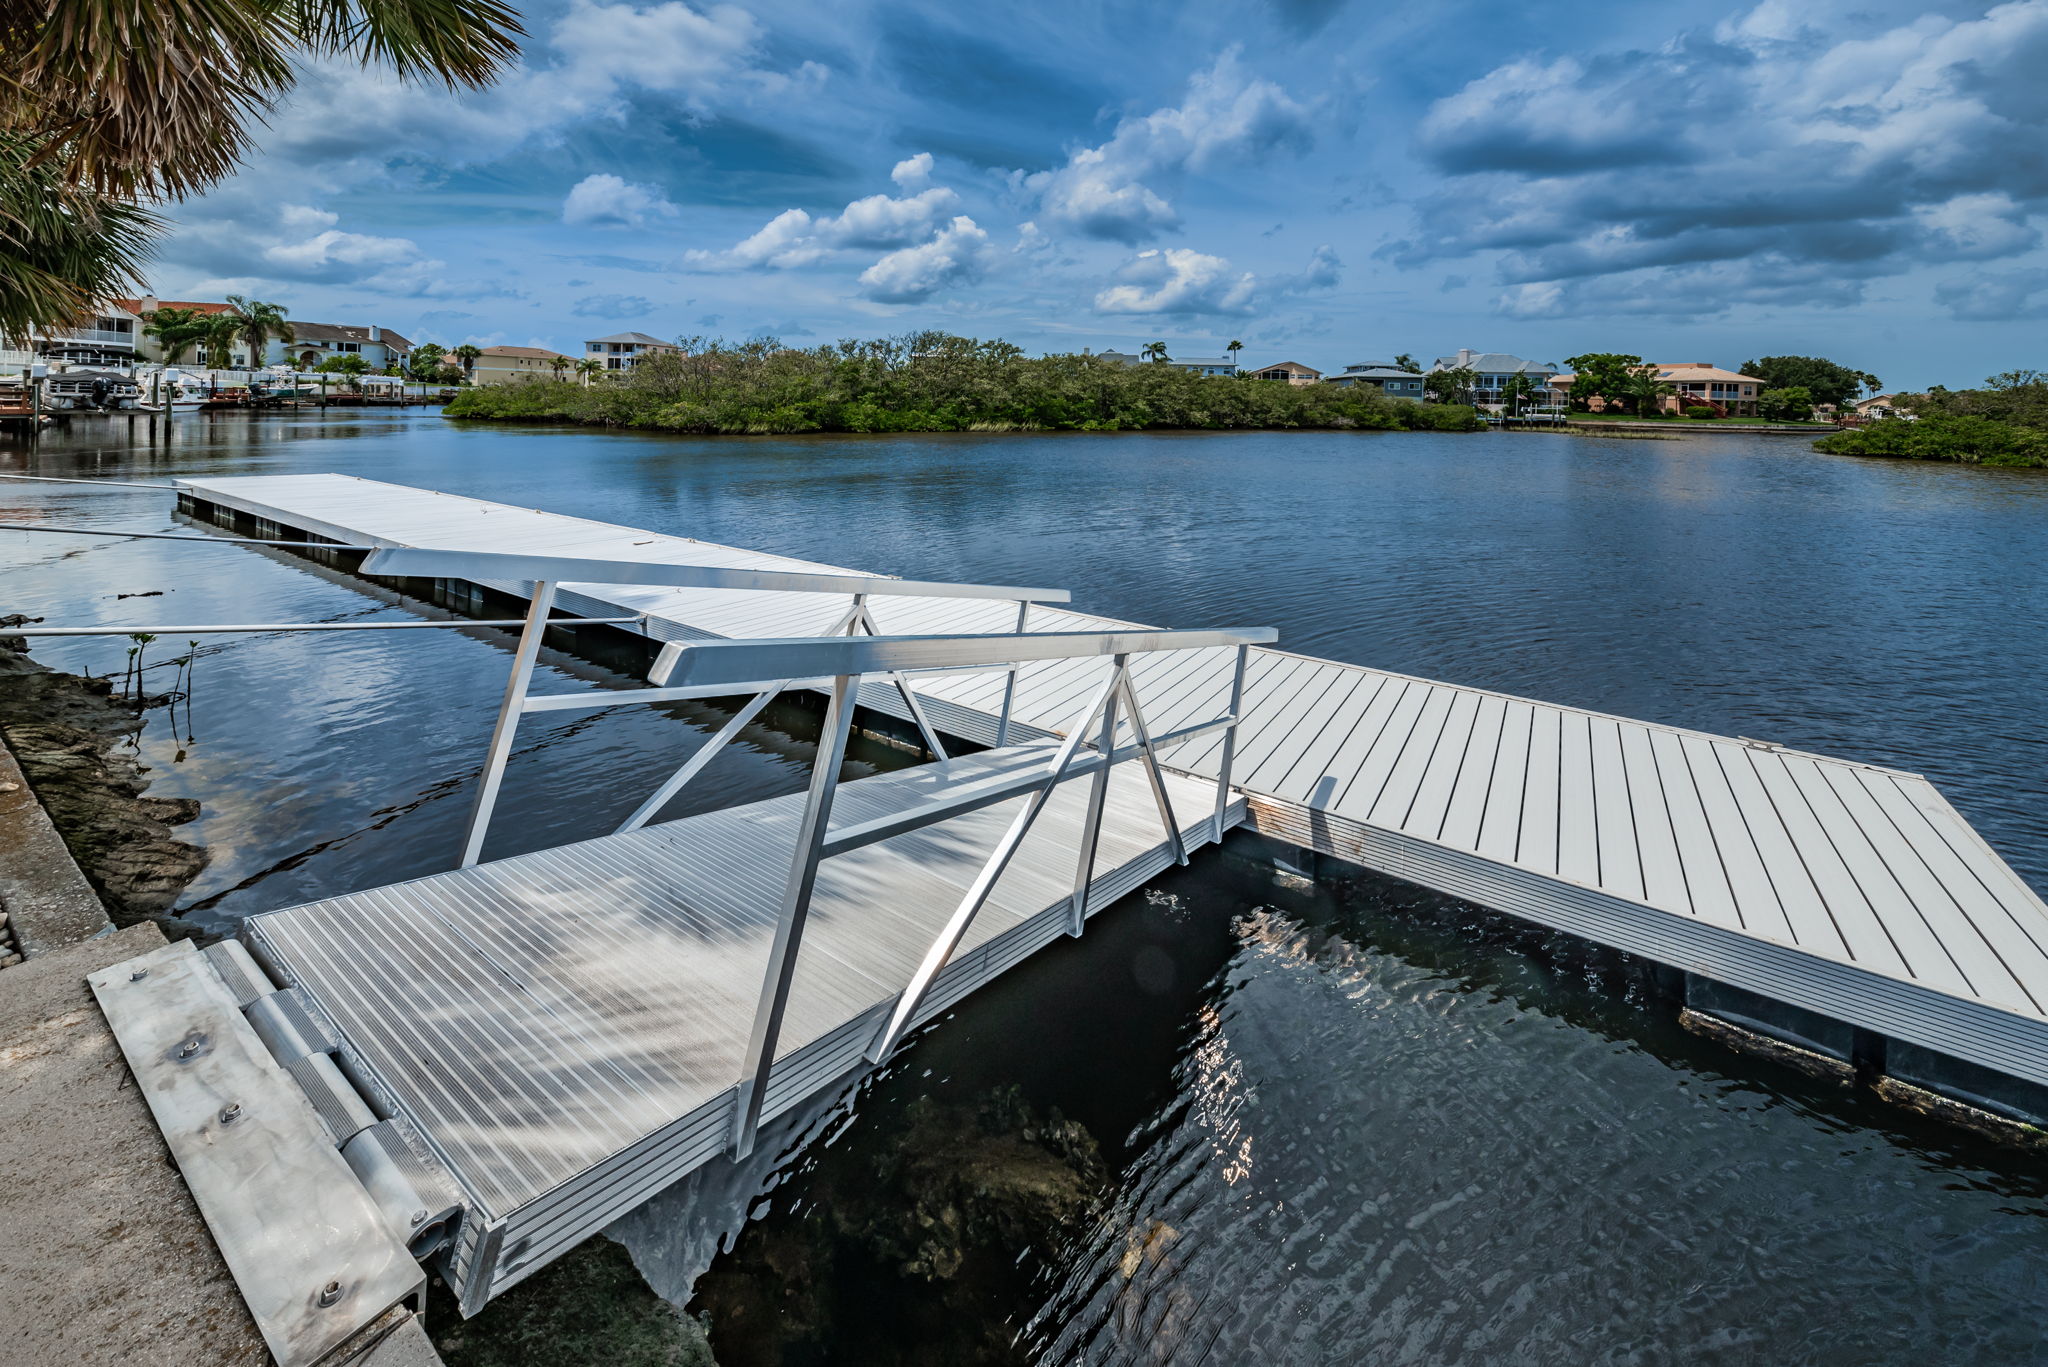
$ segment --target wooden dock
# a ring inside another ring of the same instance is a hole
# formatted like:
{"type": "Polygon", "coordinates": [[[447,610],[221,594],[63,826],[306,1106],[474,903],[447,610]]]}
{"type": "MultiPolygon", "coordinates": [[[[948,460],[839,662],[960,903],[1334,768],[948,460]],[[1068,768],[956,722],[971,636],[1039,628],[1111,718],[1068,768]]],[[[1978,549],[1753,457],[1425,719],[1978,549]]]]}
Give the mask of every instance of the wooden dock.
{"type": "MultiPolygon", "coordinates": [[[[1703,1007],[1856,1067],[1886,1066],[1930,1085],[1951,1077],[1970,1101],[2015,1111],[2001,1085],[2048,1086],[2048,909],[1925,779],[1898,771],[1267,649],[1218,646],[1128,656],[1150,735],[1165,738],[1229,713],[1238,723],[1159,749],[1186,845],[1220,834],[1206,814],[1220,783],[1229,816],[1280,842],[1396,876],[1683,971],[1703,1007]]],[[[471,1310],[726,1144],[746,1014],[727,998],[759,978],[775,913],[763,872],[787,863],[797,799],[779,799],[252,918],[246,940],[276,980],[298,986],[334,1028],[343,1060],[382,1114],[403,1115],[426,1135],[469,1201],[448,1269],[471,1310]]],[[[979,810],[827,862],[819,875],[817,920],[769,1091],[769,1114],[846,1074],[1015,804],[979,810]]],[[[200,517],[349,544],[812,575],[868,573],[557,514],[337,475],[182,479],[183,507],[200,517]]],[[[989,781],[1007,765],[1041,766],[1118,665],[1088,655],[1019,662],[1015,670],[912,677],[912,702],[870,673],[858,703],[994,750],[843,786],[843,801],[866,812],[989,781]]],[[[655,642],[793,644],[845,629],[846,594],[573,582],[555,604],[578,617],[642,616],[635,630],[655,642]]],[[[1059,933],[1068,893],[1057,874],[1084,818],[1080,784],[1066,782],[1000,891],[918,1007],[921,1019],[1059,933]]],[[[909,594],[865,600],[883,639],[1154,630],[1057,606],[909,594]]],[[[1174,855],[1136,766],[1122,764],[1109,788],[1096,906],[1161,870],[1174,855]]],[[[525,598],[537,575],[510,572],[474,582],[525,598]]]]}

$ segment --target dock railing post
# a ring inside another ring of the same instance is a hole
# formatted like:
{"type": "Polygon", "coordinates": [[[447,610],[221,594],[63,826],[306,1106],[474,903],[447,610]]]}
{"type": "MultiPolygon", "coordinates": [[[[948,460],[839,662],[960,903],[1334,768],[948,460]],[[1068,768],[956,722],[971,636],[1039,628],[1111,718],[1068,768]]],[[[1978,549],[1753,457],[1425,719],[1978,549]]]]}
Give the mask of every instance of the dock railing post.
{"type": "Polygon", "coordinates": [[[536,581],[532,586],[528,612],[515,651],[508,682],[489,745],[481,781],[468,821],[459,867],[471,867],[479,861],[538,654],[555,597],[556,584],[551,581],[536,581]]]}
{"type": "Polygon", "coordinates": [[[752,1152],[763,1108],[837,786],[846,751],[858,675],[835,676],[823,728],[813,764],[805,807],[797,830],[793,854],[736,1099],[732,1151],[737,1160],[752,1152]]]}
{"type": "Polygon", "coordinates": [[[875,1065],[885,1061],[913,1022],[926,995],[1014,857],[1084,743],[1085,733],[1100,710],[1112,706],[1120,674],[1116,671],[1093,696],[1085,711],[1070,727],[1042,781],[1022,810],[1018,812],[944,927],[932,943],[871,1044],[866,1057],[875,1065]]]}
{"type": "MultiPolygon", "coordinates": [[[[1007,744],[1019,669],[1013,666],[1007,673],[1002,705],[996,732],[995,748],[1002,748],[1007,744]]],[[[1026,634],[1029,610],[1031,605],[1029,600],[1021,600],[1014,633],[1020,635],[1026,634]]]]}
{"type": "Polygon", "coordinates": [[[1120,654],[1113,657],[1112,686],[1104,703],[1098,746],[1104,762],[1092,778],[1084,825],[1080,837],[1080,848],[1070,909],[1068,932],[1071,936],[1081,936],[1085,921],[1087,901],[1099,840],[1100,828],[1115,751],[1119,696],[1128,680],[1127,667],[1128,655],[1120,654]]]}
{"type": "Polygon", "coordinates": [[[1223,837],[1230,794],[1230,782],[1239,723],[1242,713],[1243,693],[1250,646],[1238,646],[1227,713],[1231,720],[1226,729],[1221,749],[1215,810],[1213,815],[1211,841],[1219,845],[1223,837]]]}

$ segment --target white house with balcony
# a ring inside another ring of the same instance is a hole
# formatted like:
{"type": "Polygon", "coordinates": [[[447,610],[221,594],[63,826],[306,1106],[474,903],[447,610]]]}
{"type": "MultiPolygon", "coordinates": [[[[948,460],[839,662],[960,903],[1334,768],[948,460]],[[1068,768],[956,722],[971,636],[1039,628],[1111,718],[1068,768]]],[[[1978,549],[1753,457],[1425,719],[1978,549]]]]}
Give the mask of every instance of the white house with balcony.
{"type": "Polygon", "coordinates": [[[1505,402],[1503,391],[1511,376],[1520,375],[1527,379],[1532,388],[1524,400],[1524,406],[1540,406],[1550,402],[1550,380],[1560,372],[1556,364],[1531,361],[1506,353],[1480,353],[1467,348],[1451,356],[1437,357],[1430,368],[1430,373],[1463,369],[1473,371],[1472,400],[1475,405],[1496,405],[1505,402]]]}
{"type": "Polygon", "coordinates": [[[607,371],[630,371],[645,357],[661,354],[685,355],[682,347],[639,332],[623,332],[606,337],[586,341],[586,356],[599,360],[607,371]]]}
{"type": "Polygon", "coordinates": [[[371,372],[404,365],[412,349],[410,341],[402,335],[378,325],[340,325],[294,321],[290,324],[295,338],[288,343],[274,337],[269,341],[265,365],[288,364],[299,370],[312,370],[331,358],[348,355],[360,355],[371,372]]]}

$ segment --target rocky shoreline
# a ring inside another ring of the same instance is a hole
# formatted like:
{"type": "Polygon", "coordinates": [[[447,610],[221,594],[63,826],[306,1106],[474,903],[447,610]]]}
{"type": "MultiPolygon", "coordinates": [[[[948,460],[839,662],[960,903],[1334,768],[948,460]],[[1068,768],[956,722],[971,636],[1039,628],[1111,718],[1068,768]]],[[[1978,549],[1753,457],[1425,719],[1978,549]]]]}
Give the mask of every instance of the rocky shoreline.
{"type": "MultiPolygon", "coordinates": [[[[30,658],[26,638],[0,634],[0,734],[71,854],[117,927],[155,919],[173,939],[194,933],[191,925],[168,913],[185,887],[205,868],[208,856],[202,847],[177,839],[170,828],[193,820],[201,810],[196,799],[148,797],[146,769],[132,751],[149,709],[169,699],[144,698],[140,707],[114,697],[112,680],[63,673],[30,658]]],[[[17,616],[0,618],[0,631],[28,620],[17,616]]]]}

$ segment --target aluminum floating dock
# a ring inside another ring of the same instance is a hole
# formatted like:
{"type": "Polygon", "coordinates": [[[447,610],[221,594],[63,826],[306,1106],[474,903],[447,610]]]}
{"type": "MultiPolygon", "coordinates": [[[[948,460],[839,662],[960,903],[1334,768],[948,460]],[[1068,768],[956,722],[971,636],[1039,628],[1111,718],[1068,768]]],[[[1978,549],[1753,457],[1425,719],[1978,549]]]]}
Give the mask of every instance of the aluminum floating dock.
{"type": "MultiPolygon", "coordinates": [[[[891,1006],[925,1017],[1072,925],[1064,879],[1099,805],[1103,857],[1092,909],[1156,873],[1177,855],[1155,808],[1168,802],[1190,849],[1239,819],[1272,839],[1383,872],[1681,970],[1697,1007],[1862,1068],[1877,1067],[2014,1114],[2048,1081],[2048,909],[1923,777],[1244,644],[1143,645],[1151,628],[1037,601],[854,590],[853,608],[900,670],[913,640],[1110,634],[1123,645],[978,672],[907,674],[867,666],[717,675],[724,642],[807,661],[814,643],[850,629],[848,593],[774,589],[775,574],[873,580],[871,573],[339,474],[180,479],[184,510],[270,535],[307,535],[353,546],[441,548],[510,568],[468,582],[581,617],[641,616],[625,630],[685,649],[740,694],[838,676],[861,705],[995,750],[842,786],[844,811],[917,810],[1076,752],[1108,695],[1105,734],[1085,738],[1122,761],[1149,728],[1165,771],[1149,789],[1137,765],[1118,763],[1100,803],[1078,777],[1059,784],[989,906],[951,954],[914,963],[996,844],[1015,797],[826,861],[762,1113],[771,1114],[858,1066],[891,1006]],[[545,583],[516,557],[715,568],[747,588],[608,582],[545,583]],[[926,992],[897,996],[916,972],[937,973],[926,992]]],[[[276,980],[299,987],[335,1031],[343,1064],[380,1111],[416,1126],[468,1196],[447,1266],[469,1310],[727,1145],[747,1079],[745,997],[774,955],[775,890],[803,822],[796,797],[687,819],[253,918],[245,939],[276,980]]],[[[508,696],[508,712],[588,703],[508,696]]]]}

